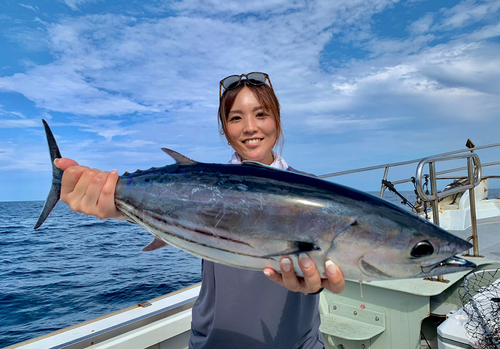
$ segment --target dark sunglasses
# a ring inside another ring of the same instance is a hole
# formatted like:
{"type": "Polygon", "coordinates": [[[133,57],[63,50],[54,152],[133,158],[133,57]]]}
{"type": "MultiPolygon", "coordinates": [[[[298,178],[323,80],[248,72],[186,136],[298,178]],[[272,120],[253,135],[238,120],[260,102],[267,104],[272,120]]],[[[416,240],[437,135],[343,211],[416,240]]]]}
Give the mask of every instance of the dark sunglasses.
{"type": "Polygon", "coordinates": [[[220,81],[219,96],[221,99],[222,95],[222,88],[229,90],[234,89],[241,84],[242,78],[246,78],[246,82],[250,84],[256,86],[264,85],[267,79],[269,82],[269,87],[273,88],[268,74],[260,72],[251,72],[251,73],[239,75],[232,75],[225,78],[220,81]]]}

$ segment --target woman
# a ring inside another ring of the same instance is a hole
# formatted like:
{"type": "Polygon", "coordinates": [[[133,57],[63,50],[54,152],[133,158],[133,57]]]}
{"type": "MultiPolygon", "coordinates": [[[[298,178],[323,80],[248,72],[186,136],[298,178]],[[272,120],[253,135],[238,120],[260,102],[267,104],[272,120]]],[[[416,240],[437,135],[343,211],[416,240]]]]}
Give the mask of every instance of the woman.
{"type": "MultiPolygon", "coordinates": [[[[329,260],[325,265],[327,279],[321,279],[313,261],[304,253],[299,256],[299,266],[305,276],[299,279],[294,273],[291,258],[283,257],[280,263],[280,274],[268,267],[262,272],[238,269],[206,261],[202,263],[202,288],[193,309],[192,332],[190,343],[191,349],[206,348],[324,348],[323,339],[319,329],[318,294],[323,287],[335,293],[343,292],[344,281],[341,271],[329,260]]],[[[279,104],[268,75],[263,73],[252,73],[224,78],[220,83],[219,124],[222,132],[235,152],[230,163],[237,164],[245,160],[255,161],[281,169],[295,171],[288,166],[283,158],[272,150],[282,137],[279,104]]],[[[116,171],[104,172],[79,165],[72,160],[63,158],[57,161],[57,166],[64,170],[61,197],[74,211],[94,215],[102,219],[107,218],[125,219],[116,209],[114,202],[114,192],[118,176],[116,171]]]]}

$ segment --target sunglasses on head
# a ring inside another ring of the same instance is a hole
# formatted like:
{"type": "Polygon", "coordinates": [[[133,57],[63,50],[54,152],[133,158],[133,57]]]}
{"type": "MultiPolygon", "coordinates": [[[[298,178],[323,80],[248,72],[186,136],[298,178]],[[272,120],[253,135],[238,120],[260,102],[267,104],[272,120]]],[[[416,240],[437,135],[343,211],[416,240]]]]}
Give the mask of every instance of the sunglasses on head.
{"type": "Polygon", "coordinates": [[[251,73],[239,75],[232,75],[225,78],[220,81],[219,96],[222,97],[222,87],[226,90],[230,90],[234,89],[241,84],[242,78],[246,78],[246,82],[252,85],[257,86],[265,84],[266,80],[270,81],[269,82],[269,87],[273,88],[268,74],[260,72],[251,72],[251,73]]]}

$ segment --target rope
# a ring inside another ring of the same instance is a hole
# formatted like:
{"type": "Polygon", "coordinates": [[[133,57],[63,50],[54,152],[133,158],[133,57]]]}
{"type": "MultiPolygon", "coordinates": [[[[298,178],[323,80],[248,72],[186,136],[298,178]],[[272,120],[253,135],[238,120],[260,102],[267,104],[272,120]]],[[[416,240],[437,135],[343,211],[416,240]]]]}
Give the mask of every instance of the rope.
{"type": "MultiPolygon", "coordinates": [[[[416,185],[416,181],[415,177],[411,177],[411,180],[414,186],[414,190],[415,194],[417,197],[417,203],[421,203],[423,206],[423,210],[421,211],[425,213],[425,219],[429,221],[429,217],[427,212],[428,206],[427,207],[427,202],[422,200],[418,193],[417,187],[416,185]]],[[[426,174],[425,177],[424,175],[425,181],[423,185],[423,188],[425,188],[425,192],[428,196],[429,192],[428,185],[428,177],[426,174]]],[[[415,213],[419,214],[418,210],[414,210],[415,213]]]]}

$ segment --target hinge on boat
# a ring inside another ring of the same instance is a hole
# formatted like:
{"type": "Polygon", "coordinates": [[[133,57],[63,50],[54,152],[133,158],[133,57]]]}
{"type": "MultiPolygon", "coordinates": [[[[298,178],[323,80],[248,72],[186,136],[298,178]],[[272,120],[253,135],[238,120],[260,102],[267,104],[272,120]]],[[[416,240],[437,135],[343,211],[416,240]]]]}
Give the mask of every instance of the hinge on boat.
{"type": "Polygon", "coordinates": [[[148,307],[152,305],[151,303],[147,301],[144,301],[140,303],[137,305],[144,308],[148,307]]]}

